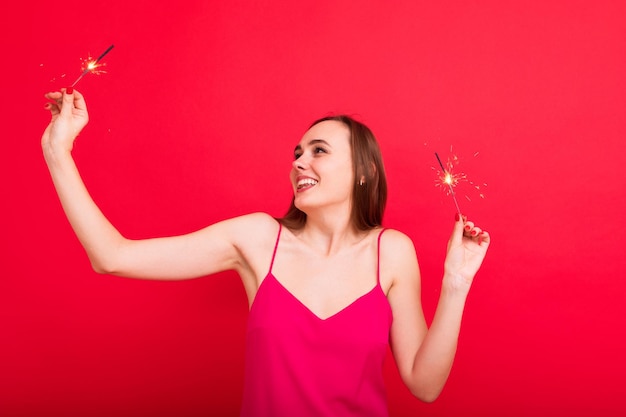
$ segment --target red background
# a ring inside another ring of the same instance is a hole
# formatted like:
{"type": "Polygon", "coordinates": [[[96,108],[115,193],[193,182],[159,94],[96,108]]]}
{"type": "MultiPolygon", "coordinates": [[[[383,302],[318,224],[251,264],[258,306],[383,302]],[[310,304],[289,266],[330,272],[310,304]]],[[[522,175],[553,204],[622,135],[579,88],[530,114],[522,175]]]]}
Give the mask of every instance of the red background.
{"type": "Polygon", "coordinates": [[[353,113],[372,128],[380,140],[389,177],[390,201],[384,225],[402,230],[414,240],[422,268],[424,312],[430,321],[438,297],[445,246],[454,215],[453,201],[434,186],[434,150],[447,157],[452,146],[469,178],[488,185],[482,200],[473,189],[459,190],[461,209],[492,234],[493,244],[468,300],[455,367],[440,399],[429,405],[412,398],[400,381],[390,357],[385,369],[392,416],[481,416],[624,415],[624,373],[626,181],[624,173],[626,37],[626,3],[620,1],[440,2],[306,1],[292,2],[175,2],[166,6],[149,1],[13,2],[13,12],[2,11],[3,131],[0,165],[3,192],[0,297],[0,416],[166,416],[237,415],[241,395],[247,302],[239,279],[232,272],[185,282],[138,281],[95,274],[63,215],[41,155],[39,139],[49,117],[43,109],[43,93],[69,85],[80,73],[80,57],[100,55],[112,42],[116,46],[105,59],[108,74],[88,75],[76,86],[87,98],[92,120],[76,143],[74,155],[92,195],[113,223],[128,237],[137,238],[188,232],[225,218],[253,211],[283,215],[291,196],[288,180],[292,150],[311,121],[330,112],[353,113]]]}

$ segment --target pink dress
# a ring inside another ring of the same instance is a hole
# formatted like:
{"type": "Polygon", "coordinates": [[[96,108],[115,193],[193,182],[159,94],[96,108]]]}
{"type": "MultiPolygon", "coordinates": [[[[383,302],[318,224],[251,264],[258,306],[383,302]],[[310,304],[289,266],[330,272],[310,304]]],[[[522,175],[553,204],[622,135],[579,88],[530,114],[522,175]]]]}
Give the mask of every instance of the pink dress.
{"type": "MultiPolygon", "coordinates": [[[[271,273],[280,237],[281,227],[279,231],[269,271],[259,288],[249,314],[247,333],[245,379],[241,416],[275,417],[288,416],[292,417],[321,416],[343,417],[348,416],[388,416],[382,368],[388,345],[392,314],[388,301],[380,285],[379,272],[377,270],[377,283],[374,288],[335,314],[325,319],[319,318],[284,287],[271,273]]],[[[383,230],[378,237],[378,247],[380,240],[383,230]]]]}

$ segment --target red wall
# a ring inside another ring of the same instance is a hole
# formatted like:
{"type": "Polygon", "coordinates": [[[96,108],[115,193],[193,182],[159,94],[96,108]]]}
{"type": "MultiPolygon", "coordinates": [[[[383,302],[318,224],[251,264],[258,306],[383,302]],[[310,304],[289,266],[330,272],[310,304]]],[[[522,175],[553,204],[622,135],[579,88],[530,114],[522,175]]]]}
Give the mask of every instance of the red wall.
{"type": "Polygon", "coordinates": [[[488,184],[481,199],[473,189],[458,187],[461,209],[492,233],[493,244],[468,300],[455,368],[441,397],[433,404],[419,403],[402,385],[391,360],[385,366],[392,416],[484,416],[623,415],[626,410],[623,399],[626,244],[625,132],[626,3],[620,1],[452,2],[349,2],[200,2],[97,1],[93,2],[14,2],[12,12],[2,12],[3,132],[0,166],[3,192],[0,297],[0,416],[172,416],[237,415],[242,385],[242,364],[247,304],[241,283],[233,273],[176,283],[139,281],[94,274],[62,213],[40,152],[39,139],[47,121],[43,93],[69,85],[80,73],[80,58],[101,53],[112,43],[116,46],[105,59],[107,74],[87,76],[76,86],[87,98],[92,120],[75,145],[75,158],[96,201],[125,236],[136,238],[187,232],[228,217],[259,210],[281,216],[291,199],[288,178],[292,150],[310,121],[334,111],[355,114],[375,131],[381,143],[389,176],[390,200],[385,223],[413,237],[422,269],[425,313],[431,319],[439,290],[445,246],[454,215],[453,202],[434,186],[434,151],[448,157],[451,145],[469,179],[488,184]]]}

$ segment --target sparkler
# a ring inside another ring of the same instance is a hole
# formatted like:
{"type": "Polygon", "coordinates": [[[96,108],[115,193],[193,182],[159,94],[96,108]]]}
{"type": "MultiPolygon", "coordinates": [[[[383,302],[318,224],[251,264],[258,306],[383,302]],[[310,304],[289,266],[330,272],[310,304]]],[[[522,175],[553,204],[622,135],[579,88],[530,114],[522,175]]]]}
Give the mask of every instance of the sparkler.
{"type": "Polygon", "coordinates": [[[92,72],[96,72],[97,68],[103,65],[98,63],[106,54],[110,52],[114,45],[110,45],[97,59],[88,61],[84,66],[83,72],[80,75],[74,82],[71,86],[72,88],[88,73],[92,72]]]}
{"type": "Polygon", "coordinates": [[[442,183],[448,184],[450,194],[452,197],[459,215],[462,215],[455,194],[453,187],[457,182],[458,184],[458,179],[452,174],[451,170],[446,170],[437,152],[434,153],[442,170],[443,176],[441,179],[442,183]]]}

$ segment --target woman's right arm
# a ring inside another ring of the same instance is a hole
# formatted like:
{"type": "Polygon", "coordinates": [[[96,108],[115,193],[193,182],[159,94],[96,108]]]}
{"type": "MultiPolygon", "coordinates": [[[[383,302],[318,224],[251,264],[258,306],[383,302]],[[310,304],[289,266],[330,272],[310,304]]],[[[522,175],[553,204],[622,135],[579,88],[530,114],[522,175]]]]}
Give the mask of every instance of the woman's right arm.
{"type": "Polygon", "coordinates": [[[244,216],[220,222],[187,235],[141,240],[130,240],[123,237],[104,215],[92,199],[81,178],[71,154],[74,141],[89,119],[84,98],[79,92],[69,89],[62,91],[45,94],[50,101],[45,107],[52,113],[51,121],[43,133],[42,140],[43,153],[58,195],[69,222],[85,250],[96,272],[129,277],[151,279],[184,279],[198,277],[226,270],[237,270],[244,279],[255,274],[247,259],[245,246],[250,246],[250,236],[264,236],[253,232],[258,228],[273,227],[270,216],[260,214],[244,216]]]}

